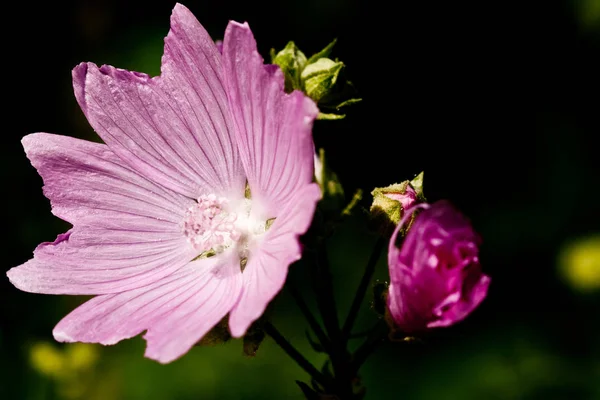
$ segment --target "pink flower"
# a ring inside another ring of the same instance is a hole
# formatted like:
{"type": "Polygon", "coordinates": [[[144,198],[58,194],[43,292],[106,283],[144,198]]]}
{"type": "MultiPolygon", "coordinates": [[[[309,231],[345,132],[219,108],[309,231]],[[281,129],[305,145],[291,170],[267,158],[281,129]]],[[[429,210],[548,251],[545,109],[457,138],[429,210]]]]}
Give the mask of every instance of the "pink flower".
{"type": "Polygon", "coordinates": [[[313,158],[312,123],[318,112],[314,103],[299,92],[284,94],[284,77],[278,66],[264,65],[248,25],[230,21],[225,33],[222,56],[211,38],[187,8],[178,4],[172,12],[170,33],[166,36],[161,75],[153,78],[141,73],[83,62],[73,70],[75,95],[89,122],[106,144],[98,144],[63,136],[40,133],[29,135],[22,140],[27,155],[44,180],[44,194],[51,200],[53,214],[73,224],[73,228],[50,243],[39,244],[32,260],[7,272],[12,283],[19,289],[35,293],[97,295],[61,320],[52,332],[58,341],[112,344],[146,331],[146,356],[164,363],[179,358],[227,314],[232,335],[240,338],[283,286],[289,264],[300,258],[301,250],[298,237],[307,230],[321,192],[313,182],[313,158]],[[247,183],[251,192],[251,199],[244,197],[247,183]]]}
{"type": "MultiPolygon", "coordinates": [[[[396,247],[396,241],[402,224],[398,225],[390,241],[388,259],[391,282],[387,299],[387,305],[394,323],[405,333],[413,333],[436,327],[448,326],[463,319],[482,302],[487,293],[490,278],[482,273],[478,255],[480,239],[473,229],[469,221],[447,201],[440,201],[430,205],[414,206],[425,209],[417,217],[409,230],[400,249],[396,247]]],[[[404,219],[411,216],[407,214],[404,219]]]]}

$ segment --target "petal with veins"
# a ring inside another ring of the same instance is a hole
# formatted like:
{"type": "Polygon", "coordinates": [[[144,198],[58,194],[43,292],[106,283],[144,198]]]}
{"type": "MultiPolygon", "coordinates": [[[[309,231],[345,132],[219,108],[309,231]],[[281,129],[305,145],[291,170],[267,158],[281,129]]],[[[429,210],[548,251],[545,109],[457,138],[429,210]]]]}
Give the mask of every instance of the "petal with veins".
{"type": "Polygon", "coordinates": [[[137,335],[146,330],[145,338],[147,342],[146,356],[163,363],[170,362],[184,354],[227,314],[239,296],[242,281],[239,266],[229,255],[194,261],[165,279],[150,285],[121,293],[98,296],[81,305],[58,323],[53,332],[56,339],[65,342],[88,342],[109,345],[137,335]]]}
{"type": "Polygon", "coordinates": [[[283,204],[289,202],[298,190],[312,182],[314,165],[314,144],[312,138],[312,124],[318,113],[318,109],[312,100],[297,91],[290,94],[284,93],[284,79],[281,70],[276,65],[264,65],[263,60],[257,51],[255,40],[247,24],[241,24],[231,21],[226,29],[223,47],[223,60],[225,72],[225,82],[231,110],[236,128],[236,138],[253,199],[253,207],[259,206],[263,209],[256,212],[266,219],[278,216],[283,204]]]}
{"type": "Polygon", "coordinates": [[[239,301],[231,311],[229,322],[231,332],[234,337],[242,336],[250,325],[254,321],[263,313],[267,305],[282,288],[286,279],[289,265],[301,258],[301,246],[299,242],[299,236],[306,232],[312,220],[317,201],[320,199],[321,193],[318,185],[312,184],[306,186],[296,194],[294,201],[290,201],[261,240],[257,248],[252,251],[243,274],[244,282],[243,291],[239,301]]]}

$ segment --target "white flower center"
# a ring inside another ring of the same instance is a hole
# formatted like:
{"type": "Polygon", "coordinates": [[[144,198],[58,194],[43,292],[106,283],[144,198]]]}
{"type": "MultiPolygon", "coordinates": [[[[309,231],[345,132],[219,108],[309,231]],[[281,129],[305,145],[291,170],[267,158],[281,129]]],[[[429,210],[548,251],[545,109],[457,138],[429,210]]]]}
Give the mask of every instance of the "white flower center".
{"type": "Polygon", "coordinates": [[[259,221],[251,216],[251,199],[245,199],[235,210],[231,209],[228,199],[212,194],[199,196],[197,203],[188,208],[183,224],[183,232],[186,236],[188,241],[200,255],[215,255],[234,245],[238,244],[238,250],[241,259],[247,257],[249,244],[255,237],[263,234],[267,228],[266,221],[259,221]]]}

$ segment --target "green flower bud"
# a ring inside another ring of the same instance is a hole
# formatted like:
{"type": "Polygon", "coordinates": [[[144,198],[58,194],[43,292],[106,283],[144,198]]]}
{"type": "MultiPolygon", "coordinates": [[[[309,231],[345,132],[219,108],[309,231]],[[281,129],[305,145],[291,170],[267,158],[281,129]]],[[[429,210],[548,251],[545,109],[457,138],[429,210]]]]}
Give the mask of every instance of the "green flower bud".
{"type": "Polygon", "coordinates": [[[350,82],[343,77],[344,64],[337,59],[332,60],[329,56],[336,42],[335,39],[323,49],[307,59],[303,52],[291,41],[287,44],[285,48],[277,53],[271,48],[271,62],[277,65],[282,69],[285,79],[285,89],[288,93],[294,90],[301,90],[318,104],[320,111],[317,119],[330,120],[342,119],[346,116],[340,113],[341,109],[361,101],[361,99],[356,97],[356,91],[350,82]]]}
{"type": "MultiPolygon", "coordinates": [[[[371,226],[385,236],[390,236],[393,232],[396,226],[404,215],[405,210],[406,210],[418,202],[425,201],[423,194],[423,171],[411,181],[405,181],[381,188],[377,188],[372,191],[373,198],[373,202],[370,210],[371,214],[371,226]]],[[[409,223],[406,227],[408,230],[409,223]]]]}
{"type": "Polygon", "coordinates": [[[301,83],[300,76],[307,63],[307,59],[303,52],[297,47],[293,41],[289,41],[285,48],[276,54],[274,49],[271,49],[271,62],[279,66],[283,71],[285,79],[285,89],[288,93],[296,89],[301,89],[301,83]]]}
{"type": "Polygon", "coordinates": [[[301,79],[303,86],[304,92],[310,97],[318,103],[324,96],[330,93],[337,81],[340,72],[344,65],[343,63],[334,61],[328,58],[321,58],[311,64],[308,64],[301,73],[301,79]]]}

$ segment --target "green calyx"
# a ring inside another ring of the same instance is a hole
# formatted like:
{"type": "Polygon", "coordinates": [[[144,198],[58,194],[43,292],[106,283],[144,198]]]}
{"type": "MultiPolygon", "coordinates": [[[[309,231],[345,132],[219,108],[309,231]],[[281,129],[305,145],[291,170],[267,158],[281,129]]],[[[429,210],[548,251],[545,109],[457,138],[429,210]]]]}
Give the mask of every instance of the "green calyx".
{"type": "Polygon", "coordinates": [[[202,338],[196,345],[201,346],[213,346],[226,343],[231,339],[231,335],[229,331],[228,322],[228,317],[226,316],[206,334],[202,338]]]}
{"type": "Polygon", "coordinates": [[[285,89],[288,93],[294,90],[299,90],[303,92],[318,104],[320,111],[317,119],[328,120],[344,119],[345,115],[341,113],[341,109],[361,101],[356,95],[356,91],[350,82],[343,77],[344,65],[339,59],[332,60],[329,56],[336,42],[334,39],[326,47],[309,58],[290,40],[284,49],[276,53],[274,49],[271,50],[271,62],[277,65],[282,69],[285,79],[285,89]]]}
{"type": "Polygon", "coordinates": [[[301,80],[304,86],[304,90],[306,94],[318,103],[320,100],[330,92],[336,83],[340,72],[344,65],[340,62],[336,62],[328,58],[321,58],[313,63],[306,66],[301,74],[301,80]]]}
{"type": "MultiPolygon", "coordinates": [[[[394,230],[404,215],[405,210],[405,206],[409,207],[416,203],[423,202],[426,200],[423,194],[423,179],[424,173],[422,172],[412,180],[408,180],[385,187],[379,188],[375,188],[371,193],[373,197],[373,202],[370,209],[370,222],[371,228],[378,231],[383,235],[387,237],[391,236],[394,230]]],[[[403,228],[403,235],[412,222],[412,220],[403,228]]]]}
{"type": "MultiPolygon", "coordinates": [[[[243,344],[243,355],[250,357],[254,357],[265,337],[265,334],[262,328],[263,320],[262,318],[253,323],[248,329],[242,340],[243,344]]],[[[232,337],[230,333],[228,322],[229,316],[226,316],[206,334],[202,338],[195,346],[217,346],[228,342],[232,337]]]]}
{"type": "Polygon", "coordinates": [[[285,79],[285,89],[288,93],[301,87],[301,74],[307,63],[307,59],[303,52],[297,47],[293,41],[289,41],[282,51],[275,54],[275,50],[271,48],[271,62],[279,66],[283,71],[285,79]]]}
{"type": "Polygon", "coordinates": [[[418,200],[422,201],[426,201],[425,197],[423,193],[423,185],[424,171],[420,172],[416,177],[412,179],[409,183],[414,190],[415,190],[417,197],[418,200]]]}

